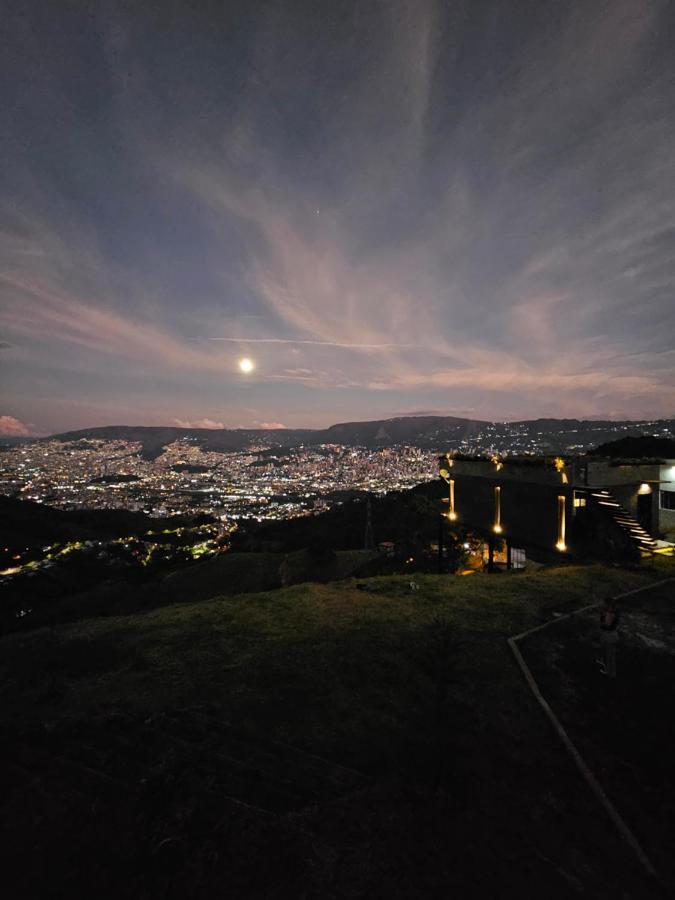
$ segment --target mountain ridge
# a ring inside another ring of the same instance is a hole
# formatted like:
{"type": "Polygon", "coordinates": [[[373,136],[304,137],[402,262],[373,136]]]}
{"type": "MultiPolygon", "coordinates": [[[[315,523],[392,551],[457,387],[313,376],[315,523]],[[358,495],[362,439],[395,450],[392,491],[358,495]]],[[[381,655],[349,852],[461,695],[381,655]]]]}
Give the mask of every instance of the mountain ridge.
{"type": "Polygon", "coordinates": [[[257,440],[285,447],[331,443],[378,448],[399,444],[415,445],[427,449],[448,447],[481,434],[498,442],[517,434],[526,439],[531,436],[543,452],[559,452],[573,441],[579,445],[597,444],[621,436],[659,433],[666,437],[675,433],[675,419],[645,420],[562,419],[542,418],[505,423],[448,416],[401,416],[392,418],[338,423],[322,429],[259,429],[251,428],[233,429],[183,428],[175,426],[111,425],[67,431],[45,437],[37,440],[82,441],[97,439],[139,441],[142,445],[142,456],[152,460],[161,454],[162,448],[176,440],[189,438],[206,450],[221,451],[244,450],[257,440]]]}

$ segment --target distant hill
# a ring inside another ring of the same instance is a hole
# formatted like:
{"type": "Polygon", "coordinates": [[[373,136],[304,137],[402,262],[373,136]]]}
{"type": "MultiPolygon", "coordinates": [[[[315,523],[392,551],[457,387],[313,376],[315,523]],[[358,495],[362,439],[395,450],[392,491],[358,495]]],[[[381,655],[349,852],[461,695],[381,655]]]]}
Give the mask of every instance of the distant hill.
{"type": "Polygon", "coordinates": [[[590,451],[590,455],[614,458],[633,459],[656,458],[671,459],[675,458],[675,440],[660,438],[648,436],[629,436],[616,441],[603,444],[590,451]]]}
{"type": "Polygon", "coordinates": [[[105,426],[62,433],[50,436],[49,440],[76,441],[95,439],[136,441],[142,444],[142,456],[147,459],[153,459],[160,455],[163,447],[179,439],[190,439],[205,450],[218,451],[234,451],[244,449],[257,441],[284,447],[291,447],[306,444],[340,443],[345,445],[378,447],[399,443],[426,445],[473,434],[488,423],[452,417],[400,417],[395,419],[337,424],[325,429],[211,429],[141,426],[105,426]]]}
{"type": "Polygon", "coordinates": [[[51,436],[49,440],[74,441],[95,439],[104,440],[122,440],[142,443],[142,457],[149,460],[157,458],[161,454],[164,447],[180,439],[190,439],[207,451],[235,451],[244,449],[257,440],[264,442],[274,441],[283,446],[298,445],[312,440],[316,432],[306,429],[272,429],[268,430],[244,429],[211,429],[121,425],[98,427],[63,433],[51,436]]]}
{"type": "Polygon", "coordinates": [[[205,450],[226,452],[246,449],[255,443],[266,444],[279,448],[335,443],[376,448],[404,444],[434,450],[458,448],[462,442],[480,437],[483,445],[509,451],[518,440],[517,452],[521,452],[532,443],[539,452],[567,452],[574,447],[578,453],[618,437],[662,434],[666,436],[675,434],[675,420],[622,421],[562,419],[540,419],[501,423],[447,416],[409,416],[381,420],[339,423],[324,429],[214,429],[119,425],[98,427],[56,434],[42,440],[85,441],[93,439],[134,441],[142,443],[142,457],[151,460],[161,455],[163,447],[179,439],[189,439],[205,450]]]}
{"type": "MultiPolygon", "coordinates": [[[[168,520],[149,517],[144,513],[118,509],[82,510],[63,510],[31,501],[0,497],[0,546],[14,552],[28,548],[35,548],[55,542],[94,540],[105,540],[124,535],[140,535],[153,528],[160,528],[168,520]]],[[[175,517],[170,520],[173,527],[189,519],[196,521],[200,516],[187,517],[175,517]]]]}
{"type": "Polygon", "coordinates": [[[431,416],[425,417],[399,417],[391,419],[337,424],[330,427],[321,433],[325,443],[340,443],[364,446],[383,446],[391,444],[413,444],[430,441],[437,442],[451,438],[466,437],[476,433],[489,423],[464,418],[431,416]]]}

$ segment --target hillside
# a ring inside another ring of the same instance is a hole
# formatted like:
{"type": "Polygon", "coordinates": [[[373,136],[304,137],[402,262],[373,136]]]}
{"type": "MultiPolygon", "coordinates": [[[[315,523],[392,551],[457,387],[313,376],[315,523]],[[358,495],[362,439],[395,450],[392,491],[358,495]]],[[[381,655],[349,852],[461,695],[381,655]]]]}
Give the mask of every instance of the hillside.
{"type": "Polygon", "coordinates": [[[117,509],[101,509],[63,510],[41,503],[0,496],[0,544],[11,552],[30,547],[37,547],[57,541],[90,540],[103,540],[123,535],[141,535],[152,529],[163,528],[168,522],[174,527],[187,522],[206,521],[211,518],[204,515],[177,516],[170,519],[154,518],[140,512],[117,509]]]}
{"type": "Polygon", "coordinates": [[[203,898],[216,896],[275,897],[545,896],[558,899],[581,893],[598,898],[655,896],[586,790],[527,689],[505,643],[506,637],[610,591],[619,592],[656,579],[655,573],[590,567],[543,571],[535,575],[460,578],[418,577],[422,589],[412,594],[405,579],[394,577],[326,585],[298,585],[284,590],[163,608],[142,615],[100,620],[8,637],[0,641],[0,704],[4,753],[2,842],[22,896],[39,895],[47,877],[52,890],[65,883],[75,895],[203,898]],[[29,862],[48,857],[48,869],[29,862]]]}
{"type": "Polygon", "coordinates": [[[136,426],[105,426],[66,432],[51,436],[48,440],[83,441],[91,439],[136,441],[142,443],[142,456],[150,461],[160,455],[163,447],[179,439],[189,439],[205,450],[224,451],[240,450],[258,443],[281,447],[338,443],[349,446],[384,447],[402,444],[437,450],[459,447],[464,441],[479,441],[483,449],[488,446],[523,450],[535,446],[542,452],[567,452],[569,447],[585,448],[616,439],[617,435],[675,434],[675,420],[641,421],[578,420],[574,419],[541,419],[504,423],[498,423],[448,416],[404,416],[382,420],[340,423],[324,429],[218,429],[136,426]]]}
{"type": "Polygon", "coordinates": [[[106,426],[62,433],[52,436],[58,440],[69,441],[93,439],[139,441],[142,445],[142,455],[147,459],[153,459],[160,455],[163,447],[181,438],[188,438],[206,450],[227,451],[244,449],[254,442],[271,442],[274,446],[289,447],[304,444],[340,443],[358,446],[385,446],[397,443],[414,444],[468,436],[485,423],[453,417],[401,417],[395,419],[337,424],[326,429],[217,429],[135,426],[106,426]]]}
{"type": "Polygon", "coordinates": [[[142,457],[151,460],[160,456],[164,447],[182,438],[189,438],[205,450],[220,451],[232,451],[244,449],[256,441],[272,441],[282,446],[291,446],[300,444],[313,438],[314,432],[307,430],[276,429],[272,430],[182,428],[171,427],[133,426],[120,425],[97,427],[62,433],[48,438],[66,441],[76,441],[92,439],[107,440],[122,440],[142,443],[142,457]]]}
{"type": "Polygon", "coordinates": [[[591,451],[591,455],[603,456],[618,459],[675,459],[675,440],[650,436],[629,436],[616,441],[603,444],[591,451]]]}

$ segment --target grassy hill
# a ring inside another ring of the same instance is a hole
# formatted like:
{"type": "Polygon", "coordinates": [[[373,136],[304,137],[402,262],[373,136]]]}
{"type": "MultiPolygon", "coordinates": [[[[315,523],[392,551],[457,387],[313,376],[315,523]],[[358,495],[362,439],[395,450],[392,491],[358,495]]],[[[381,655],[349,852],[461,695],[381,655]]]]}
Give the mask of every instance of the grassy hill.
{"type": "Polygon", "coordinates": [[[37,896],[49,876],[51,886],[68,882],[71,895],[174,897],[308,897],[531,896],[568,897],[583,892],[595,897],[655,895],[594,803],[525,686],[506,646],[506,637],[563,611],[654,580],[655,573],[593,567],[542,571],[533,575],[457,578],[418,576],[420,590],[412,594],[404,577],[299,585],[284,589],[159,608],[141,615],[93,620],[6,637],[0,643],[0,703],[4,759],[2,840],[22,895],[37,896]],[[48,858],[46,870],[32,861],[48,858]]]}
{"type": "Polygon", "coordinates": [[[356,550],[338,551],[317,556],[306,550],[299,550],[291,553],[227,553],[182,567],[147,582],[133,583],[116,580],[106,580],[83,591],[69,594],[63,598],[49,598],[41,603],[33,600],[31,614],[22,618],[11,617],[4,622],[5,630],[23,631],[101,616],[127,615],[185,601],[188,596],[192,602],[214,597],[272,590],[281,586],[309,580],[321,582],[343,579],[355,574],[378,558],[377,552],[356,550]]]}

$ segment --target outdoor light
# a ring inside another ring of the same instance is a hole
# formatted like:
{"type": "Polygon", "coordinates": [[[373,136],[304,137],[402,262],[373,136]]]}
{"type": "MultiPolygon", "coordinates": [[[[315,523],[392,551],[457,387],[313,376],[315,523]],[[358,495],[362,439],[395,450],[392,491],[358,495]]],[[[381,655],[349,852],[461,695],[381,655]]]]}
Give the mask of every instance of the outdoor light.
{"type": "Polygon", "coordinates": [[[639,488],[638,493],[640,495],[644,495],[652,493],[652,487],[647,483],[642,483],[639,488]]]}
{"type": "Polygon", "coordinates": [[[557,536],[556,549],[562,552],[566,551],[567,547],[565,541],[565,513],[566,499],[564,495],[559,495],[557,499],[557,536]]]}
{"type": "Polygon", "coordinates": [[[448,479],[449,489],[449,496],[448,500],[449,506],[448,519],[451,521],[455,521],[457,517],[455,509],[455,483],[454,479],[448,479]]]}
{"type": "Polygon", "coordinates": [[[494,489],[494,521],[493,530],[495,534],[502,534],[501,517],[501,486],[496,486],[494,489]]]}

